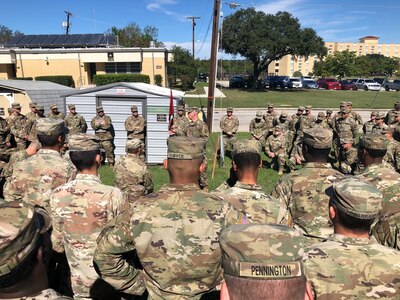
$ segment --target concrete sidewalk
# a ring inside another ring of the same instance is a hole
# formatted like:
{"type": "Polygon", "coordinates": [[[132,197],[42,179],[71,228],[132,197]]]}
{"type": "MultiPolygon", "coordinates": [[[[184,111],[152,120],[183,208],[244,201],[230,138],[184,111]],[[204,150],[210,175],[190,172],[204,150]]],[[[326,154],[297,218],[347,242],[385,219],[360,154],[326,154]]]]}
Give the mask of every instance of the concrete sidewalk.
{"type": "MultiPolygon", "coordinates": [[[[208,87],[204,87],[205,94],[185,94],[185,98],[207,98],[208,96],[208,87]]],[[[215,98],[226,98],[226,97],[220,89],[216,88],[215,91],[215,98]]]]}

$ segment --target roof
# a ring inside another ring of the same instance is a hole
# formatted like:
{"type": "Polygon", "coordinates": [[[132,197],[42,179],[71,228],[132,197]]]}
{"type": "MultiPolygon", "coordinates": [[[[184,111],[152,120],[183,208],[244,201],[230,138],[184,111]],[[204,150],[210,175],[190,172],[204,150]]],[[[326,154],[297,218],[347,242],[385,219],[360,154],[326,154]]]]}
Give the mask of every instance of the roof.
{"type": "Polygon", "coordinates": [[[25,35],[21,34],[13,37],[9,42],[5,44],[5,47],[30,48],[72,48],[103,47],[107,47],[111,45],[115,45],[115,36],[106,34],[63,34],[59,35],[55,34],[45,35],[25,35]]]}
{"type": "MultiPolygon", "coordinates": [[[[120,82],[118,83],[114,83],[102,86],[95,87],[64,94],[64,96],[68,96],[82,94],[90,93],[104,90],[119,86],[121,86],[132,89],[144,92],[145,93],[161,96],[169,97],[170,95],[171,89],[169,88],[162,87],[145,83],[137,82],[120,82]]],[[[180,91],[176,90],[172,90],[173,98],[181,98],[184,96],[185,92],[180,91]]]]}
{"type": "Polygon", "coordinates": [[[43,81],[21,80],[0,80],[0,88],[6,88],[13,89],[19,91],[32,91],[37,90],[35,91],[52,90],[59,90],[64,92],[64,93],[69,91],[76,90],[75,89],[68,87],[55,83],[47,81],[43,81]]]}
{"type": "Polygon", "coordinates": [[[379,37],[375,36],[367,36],[359,38],[362,39],[371,39],[369,38],[379,39],[379,37]]]}

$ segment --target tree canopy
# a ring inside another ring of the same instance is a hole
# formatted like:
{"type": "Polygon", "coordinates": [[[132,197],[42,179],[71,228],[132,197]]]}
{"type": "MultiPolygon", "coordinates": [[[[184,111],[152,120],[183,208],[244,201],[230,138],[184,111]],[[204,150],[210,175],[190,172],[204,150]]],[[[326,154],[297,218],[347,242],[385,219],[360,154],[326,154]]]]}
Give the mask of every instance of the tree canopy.
{"type": "Polygon", "coordinates": [[[151,41],[153,41],[155,47],[163,47],[164,45],[163,43],[157,40],[158,36],[158,28],[151,26],[145,26],[142,30],[139,25],[134,22],[130,22],[128,25],[120,29],[114,26],[110,30],[114,35],[118,36],[119,42],[120,45],[126,47],[141,47],[145,48],[150,46],[151,41]]]}
{"type": "Polygon", "coordinates": [[[196,79],[197,75],[197,61],[193,59],[191,53],[187,50],[179,46],[174,46],[171,50],[173,60],[168,62],[168,76],[169,86],[173,86],[177,81],[177,78],[181,80],[183,90],[187,90],[193,87],[193,84],[196,79]]]}
{"type": "Polygon", "coordinates": [[[239,10],[233,14],[226,17],[223,24],[222,43],[222,47],[225,52],[235,55],[239,54],[252,62],[254,79],[255,81],[262,72],[266,70],[271,62],[278,60],[287,55],[291,55],[295,57],[302,56],[306,58],[313,55],[316,55],[321,58],[326,55],[327,51],[322,38],[318,36],[313,28],[301,28],[300,21],[287,12],[279,12],[274,15],[258,11],[253,8],[239,10]]]}
{"type": "Polygon", "coordinates": [[[0,45],[3,45],[10,41],[12,37],[22,34],[21,32],[17,30],[15,31],[12,30],[6,26],[2,25],[0,25],[0,45]]]}

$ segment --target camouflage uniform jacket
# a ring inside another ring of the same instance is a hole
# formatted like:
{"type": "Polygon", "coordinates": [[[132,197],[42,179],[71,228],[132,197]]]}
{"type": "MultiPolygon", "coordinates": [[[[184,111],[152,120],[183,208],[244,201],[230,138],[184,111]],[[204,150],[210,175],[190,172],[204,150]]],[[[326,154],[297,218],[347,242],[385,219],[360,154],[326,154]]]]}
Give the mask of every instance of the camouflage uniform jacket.
{"type": "Polygon", "coordinates": [[[350,138],[355,139],[355,136],[356,138],[358,132],[358,128],[356,123],[353,118],[349,117],[345,118],[340,117],[335,120],[334,127],[334,129],[336,133],[339,138],[350,138]]]}
{"type": "Polygon", "coordinates": [[[289,130],[294,131],[292,132],[296,133],[298,129],[299,130],[302,118],[303,118],[303,115],[294,114],[293,116],[292,114],[289,125],[289,130]]]}
{"type": "Polygon", "coordinates": [[[64,120],[65,118],[65,114],[61,112],[57,113],[59,114],[54,114],[51,112],[49,113],[48,113],[46,117],[52,119],[57,119],[64,120]]]}
{"type": "Polygon", "coordinates": [[[387,152],[384,157],[384,161],[391,165],[396,171],[400,170],[400,143],[397,141],[393,139],[389,141],[388,146],[387,152]]]}
{"type": "Polygon", "coordinates": [[[198,184],[188,184],[182,185],[177,184],[164,186],[158,193],[148,195],[140,199],[133,207],[131,211],[127,211],[108,225],[101,234],[98,240],[98,247],[95,254],[95,261],[103,278],[117,289],[132,294],[140,294],[144,291],[143,280],[149,293],[149,299],[199,299],[203,294],[213,290],[222,282],[221,253],[219,242],[219,235],[222,230],[231,225],[246,221],[243,215],[227,202],[213,195],[199,191],[198,184]],[[123,258],[123,253],[135,250],[144,270],[136,269],[123,258]]]}
{"type": "Polygon", "coordinates": [[[331,129],[331,128],[327,122],[326,120],[321,120],[323,121],[316,120],[315,122],[311,124],[311,128],[318,128],[331,129]]]}
{"type": "Polygon", "coordinates": [[[54,290],[49,288],[42,291],[38,294],[34,296],[27,296],[16,298],[6,298],[9,300],[65,300],[72,299],[72,298],[65,296],[62,295],[58,293],[54,290]]]}
{"type": "Polygon", "coordinates": [[[373,120],[368,120],[370,121],[365,122],[362,129],[364,134],[366,133],[370,133],[372,132],[372,128],[376,125],[375,124],[373,120]]]}
{"type": "Polygon", "coordinates": [[[8,163],[3,169],[1,173],[1,177],[8,179],[12,176],[14,164],[20,161],[27,159],[29,156],[26,150],[21,150],[17,152],[16,152],[11,155],[8,163]]]}
{"type": "Polygon", "coordinates": [[[273,125],[274,119],[276,119],[278,115],[277,114],[276,112],[268,113],[267,111],[263,116],[263,118],[266,124],[266,132],[272,132],[273,130],[273,125]]]}
{"type": "Polygon", "coordinates": [[[287,141],[283,133],[278,136],[276,136],[272,135],[267,138],[266,143],[265,151],[268,153],[268,152],[272,152],[276,154],[286,154],[286,151],[287,141]]]}
{"type": "Polygon", "coordinates": [[[350,113],[350,115],[355,121],[357,123],[360,125],[362,125],[364,123],[360,114],[352,110],[350,113]]]}
{"type": "Polygon", "coordinates": [[[135,138],[143,140],[144,139],[145,123],[145,119],[141,116],[135,117],[131,115],[125,121],[125,128],[127,132],[127,136],[129,140],[135,138]]]}
{"type": "Polygon", "coordinates": [[[117,188],[102,184],[100,179],[97,175],[83,174],[77,174],[76,179],[56,188],[51,195],[50,199],[51,211],[53,222],[53,230],[52,235],[53,249],[57,252],[61,252],[65,251],[71,270],[71,281],[75,297],[89,297],[89,290],[91,286],[98,277],[92,263],[94,253],[96,246],[96,239],[106,223],[120,214],[127,208],[122,192],[117,188]]]}
{"type": "Polygon", "coordinates": [[[102,117],[101,117],[97,115],[97,116],[92,119],[91,122],[91,126],[94,131],[95,131],[95,135],[101,140],[111,140],[114,138],[113,137],[110,131],[112,123],[112,121],[110,117],[106,115],[102,117]]]}
{"type": "Polygon", "coordinates": [[[322,208],[328,208],[329,197],[325,192],[332,184],[343,178],[344,175],[333,169],[329,163],[324,163],[308,162],[300,169],[291,174],[285,175],[280,178],[273,191],[272,196],[280,200],[286,204],[290,214],[289,226],[293,225],[304,234],[313,236],[305,240],[305,244],[309,245],[318,241],[314,237],[327,238],[334,231],[326,210],[322,208]]]}
{"type": "Polygon", "coordinates": [[[232,115],[230,119],[228,116],[223,116],[220,121],[220,127],[221,131],[225,134],[229,132],[233,133],[234,135],[237,131],[239,127],[239,120],[236,116],[232,115]]]}
{"type": "Polygon", "coordinates": [[[44,149],[40,149],[37,154],[15,164],[12,176],[11,177],[4,189],[4,196],[6,201],[21,201],[35,205],[41,206],[50,212],[49,203],[49,197],[52,190],[61,185],[73,179],[75,175],[75,171],[69,163],[61,157],[60,153],[54,150],[44,149]]]}
{"type": "Polygon", "coordinates": [[[258,120],[260,121],[258,123],[256,118],[255,118],[251,120],[249,127],[249,131],[252,135],[259,136],[264,136],[266,132],[266,124],[264,120],[262,119],[258,120]]]}
{"type": "Polygon", "coordinates": [[[306,273],[308,280],[310,280],[316,294],[316,299],[383,299],[399,299],[400,295],[400,252],[378,244],[375,238],[352,238],[337,234],[333,234],[325,242],[319,243],[305,249],[307,253],[306,257],[305,266],[306,273]]]}
{"type": "Polygon", "coordinates": [[[185,115],[179,116],[178,115],[173,118],[173,125],[175,126],[176,136],[186,136],[186,133],[189,122],[188,118],[185,115]]]}
{"type": "Polygon", "coordinates": [[[17,116],[13,114],[10,118],[10,131],[12,135],[13,133],[16,142],[24,140],[27,134],[26,129],[26,124],[27,120],[25,116],[21,114],[17,116]]]}
{"type": "Polygon", "coordinates": [[[10,131],[10,129],[8,125],[6,120],[4,118],[0,117],[0,149],[5,149],[6,147],[7,137],[10,131]]]}
{"type": "Polygon", "coordinates": [[[372,128],[371,132],[373,133],[384,134],[386,131],[388,127],[389,126],[384,123],[380,123],[382,124],[375,124],[372,128]]]}
{"type": "Polygon", "coordinates": [[[146,163],[137,155],[128,153],[128,154],[120,156],[116,162],[114,168],[115,179],[114,184],[117,187],[122,190],[125,195],[139,196],[153,192],[153,184],[152,175],[147,167],[146,163]]]}
{"type": "Polygon", "coordinates": [[[209,135],[209,133],[207,125],[202,121],[198,119],[199,120],[194,121],[190,121],[188,124],[187,132],[187,136],[192,137],[198,138],[202,138],[205,140],[207,140],[209,135]]]}
{"type": "Polygon", "coordinates": [[[282,128],[282,132],[284,133],[289,130],[290,122],[287,118],[286,120],[282,122],[283,121],[279,118],[277,118],[273,121],[273,125],[274,127],[278,125],[282,128]]]}
{"type": "Polygon", "coordinates": [[[70,113],[65,117],[64,121],[65,125],[68,129],[68,134],[70,135],[80,133],[86,133],[87,129],[87,125],[85,120],[84,117],[79,114],[74,114],[70,113]]]}
{"type": "Polygon", "coordinates": [[[300,129],[302,130],[306,129],[311,128],[313,123],[315,123],[316,119],[313,114],[307,114],[309,115],[305,115],[301,118],[300,129]]]}
{"type": "Polygon", "coordinates": [[[390,247],[395,249],[400,250],[400,211],[392,215],[386,216],[381,217],[377,223],[372,229],[372,234],[382,245],[390,247]]]}
{"type": "Polygon", "coordinates": [[[245,184],[238,181],[233,187],[229,187],[224,190],[220,189],[220,193],[215,193],[230,203],[236,208],[245,213],[247,218],[253,223],[275,224],[278,223],[278,216],[281,220],[285,214],[286,209],[284,206],[280,207],[278,200],[264,193],[261,186],[257,184],[245,184]]]}
{"type": "Polygon", "coordinates": [[[390,110],[387,114],[385,118],[385,123],[388,125],[390,125],[396,122],[395,119],[395,117],[396,109],[391,109],[393,110],[390,110]]]}
{"type": "Polygon", "coordinates": [[[37,133],[37,120],[41,118],[45,118],[44,116],[42,117],[37,116],[36,119],[32,119],[28,120],[27,125],[27,131],[29,134],[29,139],[30,141],[34,141],[38,142],[37,133]]]}
{"type": "Polygon", "coordinates": [[[37,118],[37,114],[31,111],[29,112],[24,116],[29,120],[31,119],[35,120],[37,118]]]}

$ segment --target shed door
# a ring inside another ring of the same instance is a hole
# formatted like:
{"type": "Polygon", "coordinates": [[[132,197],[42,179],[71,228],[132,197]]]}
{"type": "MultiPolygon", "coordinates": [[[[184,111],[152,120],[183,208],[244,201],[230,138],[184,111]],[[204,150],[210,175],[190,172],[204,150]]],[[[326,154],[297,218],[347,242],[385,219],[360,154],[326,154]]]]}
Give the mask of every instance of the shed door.
{"type": "Polygon", "coordinates": [[[139,115],[140,115],[147,119],[146,104],[146,98],[119,97],[98,97],[98,105],[102,105],[104,109],[105,114],[111,117],[115,135],[114,137],[115,153],[116,158],[117,156],[125,154],[125,148],[127,137],[127,133],[124,126],[125,121],[127,117],[131,115],[131,111],[130,107],[135,104],[138,108],[139,115]]]}

